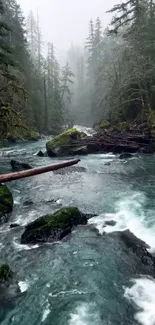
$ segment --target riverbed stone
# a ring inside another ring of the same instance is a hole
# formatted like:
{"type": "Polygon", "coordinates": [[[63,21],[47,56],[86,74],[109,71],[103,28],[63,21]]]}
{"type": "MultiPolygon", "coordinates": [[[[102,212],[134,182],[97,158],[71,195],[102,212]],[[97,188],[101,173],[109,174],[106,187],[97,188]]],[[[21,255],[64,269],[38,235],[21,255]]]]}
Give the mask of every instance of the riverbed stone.
{"type": "Polygon", "coordinates": [[[130,153],[122,153],[119,157],[119,159],[126,159],[131,158],[134,156],[130,153]]]}
{"type": "MultiPolygon", "coordinates": [[[[52,157],[59,156],[69,155],[73,154],[78,154],[78,147],[73,145],[77,142],[88,136],[83,132],[78,131],[76,128],[73,128],[66,131],[55,137],[51,140],[46,143],[46,148],[48,156],[52,157]],[[74,152],[75,149],[75,153],[74,152]]],[[[80,154],[82,149],[82,153],[83,152],[87,149],[79,145],[79,150],[80,154]]]]}
{"type": "Polygon", "coordinates": [[[38,157],[44,157],[45,156],[44,152],[40,150],[37,154],[38,157]]]}
{"type": "Polygon", "coordinates": [[[96,123],[93,125],[93,129],[96,131],[101,131],[102,130],[109,129],[111,125],[109,121],[105,120],[101,119],[103,120],[100,120],[100,122],[96,123]]]}
{"type": "Polygon", "coordinates": [[[14,276],[14,274],[9,265],[7,264],[4,264],[0,265],[0,302],[1,306],[7,302],[13,301],[11,300],[16,297],[21,294],[20,288],[17,281],[14,276]]]}
{"type": "Polygon", "coordinates": [[[20,162],[15,160],[11,160],[11,162],[10,163],[13,171],[18,171],[30,169],[32,168],[28,163],[20,162]]]}
{"type": "Polygon", "coordinates": [[[13,197],[10,191],[6,185],[2,184],[0,184],[0,222],[1,222],[5,215],[11,212],[12,212],[13,208],[13,197]]]}
{"type": "Polygon", "coordinates": [[[37,219],[33,222],[27,225],[24,233],[22,234],[21,241],[22,244],[27,244],[29,243],[34,244],[40,242],[51,242],[63,239],[66,235],[70,233],[73,227],[81,224],[83,225],[87,224],[87,219],[85,215],[80,212],[78,208],[74,207],[64,207],[53,214],[44,216],[37,219]]]}

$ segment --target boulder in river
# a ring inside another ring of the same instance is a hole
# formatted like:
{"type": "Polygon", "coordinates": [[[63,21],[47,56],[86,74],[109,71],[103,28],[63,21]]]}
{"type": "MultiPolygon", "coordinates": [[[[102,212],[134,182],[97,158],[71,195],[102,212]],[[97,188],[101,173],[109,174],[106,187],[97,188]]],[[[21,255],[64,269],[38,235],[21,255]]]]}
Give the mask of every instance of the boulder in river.
{"type": "Polygon", "coordinates": [[[154,272],[155,270],[155,257],[149,253],[147,249],[151,248],[145,243],[145,242],[138,238],[132,233],[128,230],[125,230],[125,231],[117,233],[127,248],[129,249],[135,254],[139,257],[142,263],[143,264],[149,268],[149,270],[154,272]]]}
{"type": "Polygon", "coordinates": [[[78,208],[74,207],[64,207],[53,214],[44,216],[39,218],[33,222],[27,225],[26,228],[25,232],[22,234],[21,241],[22,244],[29,244],[27,243],[34,244],[40,242],[51,242],[63,239],[66,235],[70,233],[73,227],[81,224],[83,225],[87,224],[87,219],[85,215],[80,212],[78,208]]]}
{"type": "Polygon", "coordinates": [[[3,221],[3,220],[5,216],[6,215],[11,212],[12,212],[13,208],[13,197],[10,191],[7,187],[6,185],[2,184],[0,184],[0,222],[3,221]]]}
{"type": "Polygon", "coordinates": [[[38,157],[44,157],[46,155],[40,150],[37,154],[38,157]]]}
{"type": "Polygon", "coordinates": [[[11,162],[10,163],[13,171],[20,171],[25,169],[28,170],[26,169],[31,169],[32,168],[28,163],[20,162],[19,162],[15,160],[11,160],[11,162]]]}
{"type": "Polygon", "coordinates": [[[86,146],[76,146],[76,143],[88,136],[83,132],[78,131],[76,128],[75,128],[65,131],[51,140],[46,143],[46,147],[48,156],[52,157],[77,154],[86,153],[86,146]],[[79,153],[78,151],[79,149],[79,153]]]}
{"type": "Polygon", "coordinates": [[[14,278],[14,275],[9,265],[7,264],[4,264],[0,265],[0,301],[1,305],[7,301],[13,298],[19,294],[20,294],[20,289],[18,283],[14,278]]]}
{"type": "Polygon", "coordinates": [[[119,159],[126,159],[131,158],[134,156],[132,154],[128,153],[122,153],[119,157],[119,159]]]}
{"type": "Polygon", "coordinates": [[[93,126],[93,128],[95,131],[99,131],[107,129],[109,129],[111,125],[109,121],[105,120],[101,120],[99,123],[95,123],[93,126]]]}
{"type": "Polygon", "coordinates": [[[10,228],[16,228],[20,226],[20,224],[16,223],[12,223],[11,225],[10,223],[10,228]]]}

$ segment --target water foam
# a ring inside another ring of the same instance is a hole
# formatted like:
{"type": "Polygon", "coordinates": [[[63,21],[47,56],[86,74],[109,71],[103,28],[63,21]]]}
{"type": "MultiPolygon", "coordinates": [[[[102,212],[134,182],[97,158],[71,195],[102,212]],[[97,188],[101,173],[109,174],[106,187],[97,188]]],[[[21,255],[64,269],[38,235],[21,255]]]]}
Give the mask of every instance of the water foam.
{"type": "Polygon", "coordinates": [[[139,310],[135,315],[135,318],[140,324],[145,325],[154,325],[155,323],[155,281],[154,279],[150,277],[150,278],[143,277],[135,280],[132,280],[133,286],[130,288],[125,288],[125,291],[124,296],[130,301],[135,303],[139,310]]]}
{"type": "Polygon", "coordinates": [[[29,283],[26,281],[19,281],[18,284],[20,288],[20,290],[22,293],[27,291],[28,287],[29,287],[29,283]]]}
{"type": "Polygon", "coordinates": [[[83,303],[76,307],[76,308],[74,312],[70,314],[69,325],[91,325],[100,324],[99,316],[96,312],[95,314],[93,309],[92,311],[92,305],[90,304],[83,303]]]}
{"type": "Polygon", "coordinates": [[[39,247],[39,245],[38,244],[34,245],[31,245],[21,244],[16,240],[18,240],[17,237],[14,237],[13,241],[14,247],[15,245],[16,250],[20,251],[27,250],[35,249],[39,247]]]}
{"type": "Polygon", "coordinates": [[[42,322],[44,322],[49,314],[50,314],[50,306],[48,302],[47,301],[47,305],[44,311],[43,312],[42,318],[42,322]]]}
{"type": "Polygon", "coordinates": [[[101,235],[104,232],[109,233],[117,231],[123,231],[129,229],[133,233],[140,239],[146,242],[150,247],[150,252],[155,252],[155,235],[154,237],[155,229],[155,223],[151,224],[148,223],[153,221],[153,210],[152,213],[152,221],[150,215],[149,218],[145,214],[143,208],[146,200],[145,196],[141,193],[134,193],[127,197],[122,200],[122,199],[116,203],[115,209],[116,213],[110,214],[100,215],[89,220],[89,224],[94,224],[98,230],[101,235]],[[105,221],[114,220],[117,224],[113,226],[105,225],[105,221]]]}

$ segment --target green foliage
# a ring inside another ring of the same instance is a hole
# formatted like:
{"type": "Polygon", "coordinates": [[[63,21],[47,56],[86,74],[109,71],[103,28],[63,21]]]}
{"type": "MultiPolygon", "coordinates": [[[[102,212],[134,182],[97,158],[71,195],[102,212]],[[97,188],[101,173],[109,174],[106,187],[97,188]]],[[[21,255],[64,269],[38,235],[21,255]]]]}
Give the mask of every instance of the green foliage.
{"type": "Polygon", "coordinates": [[[8,0],[4,1],[0,0],[0,138],[8,138],[10,134],[14,137],[22,137],[27,134],[32,130],[36,130],[40,133],[59,132],[64,124],[69,120],[67,113],[67,103],[66,99],[70,101],[71,93],[69,86],[72,82],[73,75],[68,65],[61,71],[59,64],[55,56],[53,44],[48,44],[48,54],[46,60],[42,54],[42,40],[39,23],[39,18],[35,19],[32,12],[29,14],[26,25],[20,7],[15,0],[8,0]]]}

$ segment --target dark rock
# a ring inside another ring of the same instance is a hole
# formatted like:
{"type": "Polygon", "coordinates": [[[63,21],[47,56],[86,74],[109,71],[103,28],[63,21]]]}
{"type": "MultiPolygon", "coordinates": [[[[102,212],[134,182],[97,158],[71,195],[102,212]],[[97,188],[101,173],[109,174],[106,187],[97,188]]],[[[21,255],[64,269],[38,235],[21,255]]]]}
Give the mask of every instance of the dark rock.
{"type": "Polygon", "coordinates": [[[87,219],[84,214],[81,213],[77,208],[73,207],[64,207],[56,212],[52,215],[48,215],[41,217],[33,222],[27,225],[26,229],[21,238],[21,243],[24,244],[30,243],[33,244],[40,242],[51,242],[63,239],[66,235],[70,233],[73,227],[81,224],[83,225],[87,224],[87,219]]]}
{"type": "Polygon", "coordinates": [[[131,248],[139,247],[150,248],[149,245],[148,245],[143,241],[135,236],[134,234],[129,231],[131,230],[126,230],[122,232],[120,232],[120,236],[128,247],[131,248]]]}
{"type": "Polygon", "coordinates": [[[128,153],[122,153],[119,157],[119,159],[126,159],[131,158],[134,156],[132,154],[128,153]]]}
{"type": "Polygon", "coordinates": [[[32,168],[29,164],[21,162],[19,162],[15,160],[11,160],[11,162],[10,163],[13,171],[18,171],[26,169],[31,169],[32,168]]]}
{"type": "Polygon", "coordinates": [[[10,265],[4,264],[0,266],[0,301],[1,305],[7,301],[15,297],[20,294],[20,290],[19,286],[17,282],[14,278],[14,275],[12,271],[9,266],[10,265]]]}
{"type": "Polygon", "coordinates": [[[107,166],[110,166],[110,162],[107,162],[103,165],[107,166]]]}
{"type": "Polygon", "coordinates": [[[14,224],[10,224],[10,228],[15,228],[20,226],[20,224],[16,223],[12,223],[14,224]]]}
{"type": "Polygon", "coordinates": [[[88,150],[87,146],[80,146],[82,147],[78,147],[74,149],[72,149],[70,150],[70,154],[77,155],[84,155],[88,154],[88,150]]]}
{"type": "Polygon", "coordinates": [[[105,221],[105,225],[108,226],[115,226],[116,225],[116,221],[112,220],[108,220],[110,221],[105,221]]]}
{"type": "Polygon", "coordinates": [[[31,142],[35,142],[39,141],[40,137],[28,137],[27,140],[31,142]]]}
{"type": "Polygon", "coordinates": [[[0,266],[0,283],[8,282],[11,278],[12,280],[13,274],[13,273],[8,264],[3,264],[1,265],[0,266]]]}
{"type": "Polygon", "coordinates": [[[155,270],[155,257],[154,257],[146,250],[149,248],[150,248],[145,242],[138,238],[132,233],[128,230],[121,232],[119,234],[121,240],[123,240],[123,241],[127,248],[128,248],[139,257],[142,263],[143,264],[151,269],[153,269],[154,272],[155,270]]]}
{"type": "Polygon", "coordinates": [[[37,154],[38,157],[44,157],[46,155],[40,150],[37,154]]]}
{"type": "Polygon", "coordinates": [[[26,200],[23,204],[24,206],[28,206],[34,204],[34,202],[30,200],[26,200]]]}
{"type": "Polygon", "coordinates": [[[11,143],[16,143],[16,139],[14,137],[10,136],[8,136],[7,139],[8,142],[11,143]]]}
{"type": "Polygon", "coordinates": [[[7,187],[3,184],[0,184],[0,221],[6,221],[8,220],[3,220],[4,217],[6,219],[8,213],[12,212],[13,208],[13,197],[11,193],[7,187]]]}

